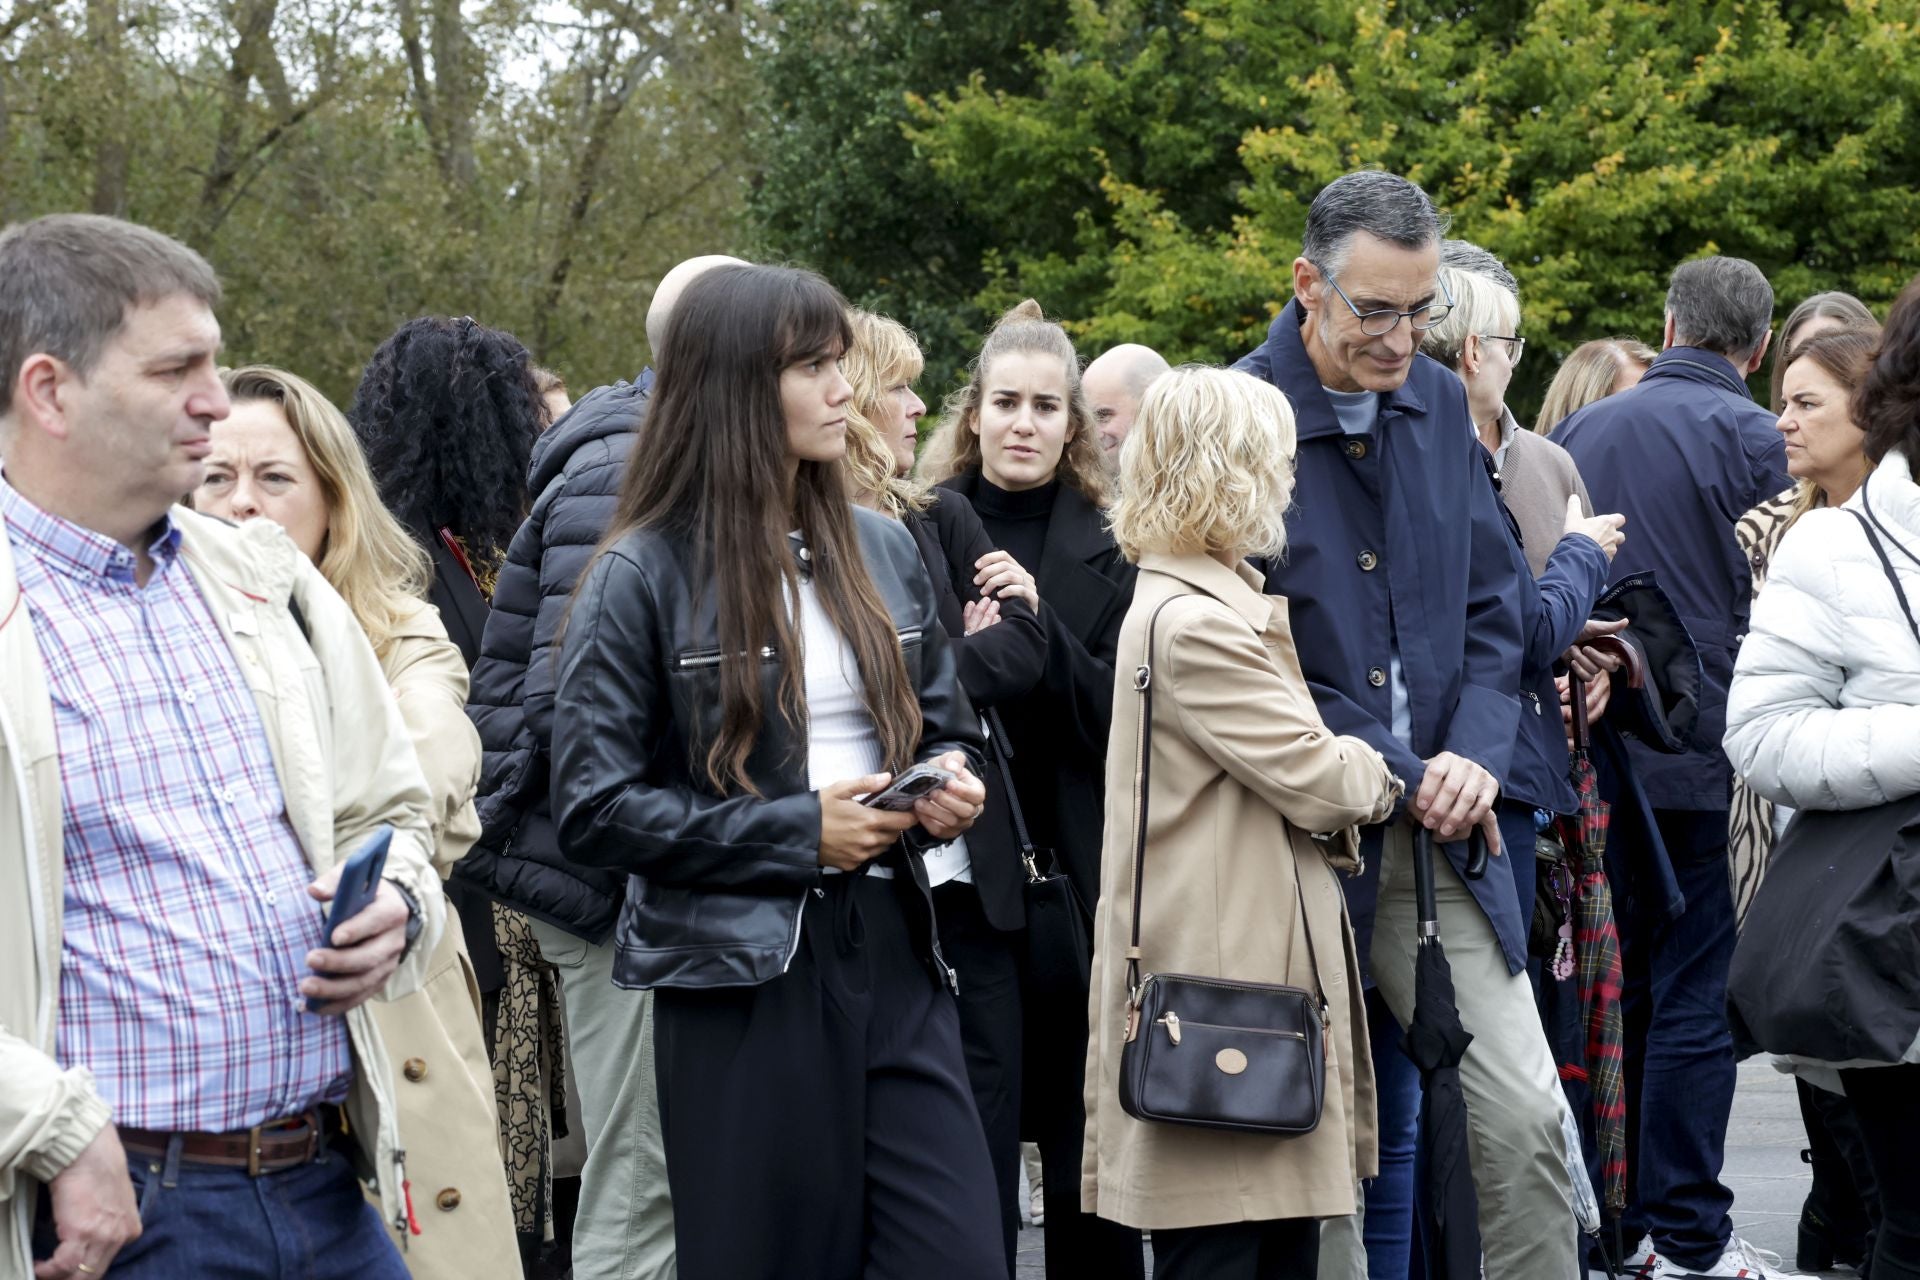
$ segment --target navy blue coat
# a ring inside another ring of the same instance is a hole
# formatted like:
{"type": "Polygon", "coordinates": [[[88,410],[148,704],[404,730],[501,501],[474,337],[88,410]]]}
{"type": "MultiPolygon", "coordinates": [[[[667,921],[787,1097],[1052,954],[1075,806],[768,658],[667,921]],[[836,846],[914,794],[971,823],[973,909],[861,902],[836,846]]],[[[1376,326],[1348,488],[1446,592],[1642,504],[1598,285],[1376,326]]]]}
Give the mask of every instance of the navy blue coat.
{"type": "Polygon", "coordinates": [[[1509,862],[1522,920],[1530,919],[1535,895],[1536,869],[1533,856],[1537,811],[1573,815],[1579,800],[1570,782],[1571,757],[1567,747],[1554,679],[1554,663],[1576,639],[1605,586],[1609,561],[1599,544],[1585,535],[1564,535],[1554,548],[1539,579],[1532,579],[1518,524],[1509,517],[1513,551],[1522,585],[1519,592],[1525,648],[1522,667],[1520,724],[1507,783],[1497,810],[1504,844],[1513,855],[1509,862]]]}
{"type": "MultiPolygon", "coordinates": [[[[1294,301],[1275,319],[1266,342],[1234,367],[1279,386],[1294,407],[1298,433],[1294,506],[1287,519],[1288,551],[1264,565],[1267,590],[1287,597],[1298,654],[1322,716],[1333,732],[1358,736],[1379,750],[1412,793],[1420,786],[1425,759],[1448,750],[1478,762],[1505,785],[1518,726],[1522,644],[1518,563],[1459,379],[1443,365],[1418,355],[1402,388],[1388,394],[1373,437],[1346,438],[1300,338],[1301,308],[1294,301]],[[1412,750],[1393,737],[1389,661],[1395,636],[1410,700],[1412,750]]],[[[1515,895],[1510,859],[1502,857],[1470,889],[1495,927],[1513,972],[1525,965],[1525,928],[1515,895]]],[[[1363,962],[1369,951],[1378,880],[1380,831],[1365,832],[1366,868],[1345,885],[1363,962]]],[[[1457,870],[1464,867],[1465,843],[1446,849],[1457,870]]]]}
{"type": "Polygon", "coordinates": [[[1705,678],[1691,752],[1665,756],[1630,741],[1629,758],[1651,803],[1659,809],[1727,809],[1731,801],[1731,768],[1719,744],[1724,731],[1726,693],[1738,646],[1748,626],[1751,571],[1735,540],[1735,524],[1748,510],[1792,484],[1774,414],[1754,402],[1736,369],[1724,356],[1702,349],[1676,346],[1660,354],[1638,386],[1590,405],[1567,418],[1552,436],[1573,456],[1597,509],[1626,515],[1626,540],[1612,564],[1612,581],[1652,569],[1678,610],[1700,653],[1705,678]]]}
{"type": "Polygon", "coordinates": [[[1525,645],[1521,678],[1521,718],[1504,797],[1531,807],[1571,815],[1578,803],[1568,779],[1570,763],[1554,680],[1554,664],[1576,639],[1606,585],[1609,563],[1599,543],[1583,535],[1564,536],[1556,545],[1540,578],[1532,579],[1515,529],[1513,546],[1522,579],[1520,598],[1525,645]]]}

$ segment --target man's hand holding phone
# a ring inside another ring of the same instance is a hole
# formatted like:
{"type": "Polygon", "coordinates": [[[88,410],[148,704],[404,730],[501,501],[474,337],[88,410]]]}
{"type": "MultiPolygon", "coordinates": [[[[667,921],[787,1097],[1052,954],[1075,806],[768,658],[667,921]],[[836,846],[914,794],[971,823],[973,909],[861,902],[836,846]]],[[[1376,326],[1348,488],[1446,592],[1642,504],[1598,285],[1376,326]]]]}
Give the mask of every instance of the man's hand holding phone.
{"type": "Polygon", "coordinates": [[[316,901],[330,904],[324,946],[309,952],[305,960],[312,973],[298,985],[312,1013],[342,1015],[378,994],[397,969],[406,949],[409,908],[397,888],[381,876],[392,829],[384,827],[350,858],[334,866],[307,888],[316,901]]]}

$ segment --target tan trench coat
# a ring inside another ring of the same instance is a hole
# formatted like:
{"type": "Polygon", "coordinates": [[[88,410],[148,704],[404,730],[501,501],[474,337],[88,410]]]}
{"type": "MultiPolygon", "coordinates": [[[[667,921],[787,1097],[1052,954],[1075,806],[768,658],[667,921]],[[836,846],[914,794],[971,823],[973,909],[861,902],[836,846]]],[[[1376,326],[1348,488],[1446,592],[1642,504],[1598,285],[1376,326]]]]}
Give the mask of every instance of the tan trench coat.
{"type": "Polygon", "coordinates": [[[1374,1091],[1358,963],[1335,870],[1310,833],[1349,830],[1335,854],[1352,868],[1353,824],[1384,821],[1402,788],[1379,755],[1359,739],[1333,736],[1320,719],[1294,653],[1285,599],[1260,594],[1261,578],[1245,565],[1234,571],[1209,558],[1147,554],[1120,638],[1107,772],[1106,818],[1091,997],[1082,1196],[1083,1208],[1131,1227],[1161,1229],[1354,1213],[1356,1180],[1377,1172],[1374,1091]],[[1237,1134],[1132,1119],[1119,1106],[1118,1077],[1125,1023],[1140,713],[1132,673],[1143,658],[1148,619],[1164,600],[1155,630],[1153,755],[1142,935],[1143,972],[1174,972],[1313,987],[1295,882],[1298,875],[1330,1015],[1324,1112],[1316,1131],[1296,1138],[1237,1134]]]}
{"type": "MultiPolygon", "coordinates": [[[[422,990],[392,1003],[369,1005],[385,1040],[394,1078],[401,1134],[407,1149],[414,1211],[422,1233],[403,1240],[389,1227],[415,1280],[517,1280],[521,1267],[499,1138],[492,1073],[483,1036],[479,990],[458,922],[451,919],[430,959],[422,990]]],[[[430,790],[434,867],[444,877],[480,834],[473,798],[480,770],[480,739],[465,712],[468,670],[433,608],[423,602],[381,655],[381,667],[391,686],[430,790]]]]}

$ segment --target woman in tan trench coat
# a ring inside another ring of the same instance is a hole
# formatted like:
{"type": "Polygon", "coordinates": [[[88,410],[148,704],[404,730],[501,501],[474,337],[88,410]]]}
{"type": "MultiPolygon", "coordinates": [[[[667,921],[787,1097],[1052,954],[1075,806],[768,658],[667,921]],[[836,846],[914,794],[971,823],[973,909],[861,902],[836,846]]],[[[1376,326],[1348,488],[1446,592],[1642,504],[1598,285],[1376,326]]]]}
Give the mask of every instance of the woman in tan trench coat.
{"type": "Polygon", "coordinates": [[[1241,562],[1247,555],[1279,552],[1292,484],[1293,418],[1282,394],[1263,382],[1220,369],[1180,368],[1152,385],[1120,458],[1122,499],[1111,514],[1115,536],[1141,570],[1121,637],[1107,778],[1107,807],[1091,1007],[1083,1204],[1104,1218],[1152,1230],[1157,1280],[1231,1276],[1255,1280],[1310,1280],[1316,1274],[1318,1219],[1354,1213],[1355,1186],[1376,1164],[1373,1085],[1357,960],[1336,872],[1355,870],[1353,825],[1385,820],[1402,789],[1377,752],[1356,738],[1333,736],[1320,719],[1294,653],[1285,599],[1261,594],[1262,579],[1241,562]],[[1291,1137],[1262,1136],[1135,1120],[1119,1105],[1118,1080],[1125,1025],[1141,700],[1130,674],[1144,660],[1149,616],[1172,597],[1155,625],[1152,761],[1141,951],[1143,969],[1313,988],[1308,932],[1329,1011],[1324,1112],[1313,1133],[1291,1137]]]}
{"type": "MultiPolygon", "coordinates": [[[[280,523],[350,606],[375,649],[431,790],[435,865],[443,879],[480,833],[472,799],[480,768],[479,736],[464,713],[468,669],[425,596],[427,559],[380,502],[362,454],[344,418],[312,385],[285,371],[256,366],[224,372],[234,411],[214,427],[206,480],[192,498],[195,508],[230,519],[268,518],[280,523]]],[[[370,1003],[393,1067],[401,1139],[407,1152],[410,1207],[419,1231],[396,1241],[415,1280],[517,1280],[520,1270],[476,985],[461,928],[451,922],[442,934],[420,991],[396,1001],[370,1003]]]]}

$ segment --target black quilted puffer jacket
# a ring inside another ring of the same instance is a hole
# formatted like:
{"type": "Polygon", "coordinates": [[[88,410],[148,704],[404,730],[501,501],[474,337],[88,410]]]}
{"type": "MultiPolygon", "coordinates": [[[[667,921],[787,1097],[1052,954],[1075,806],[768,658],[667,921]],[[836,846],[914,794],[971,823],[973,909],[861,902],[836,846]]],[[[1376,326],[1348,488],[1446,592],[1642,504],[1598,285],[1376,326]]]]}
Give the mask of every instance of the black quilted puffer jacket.
{"type": "Polygon", "coordinates": [[[479,841],[455,867],[454,878],[526,913],[598,944],[611,936],[624,888],[624,875],[574,864],[562,856],[548,801],[556,636],[577,582],[611,522],[625,463],[646,415],[653,375],[649,369],[635,383],[621,382],[591,391],[537,441],[530,465],[529,492],[536,496],[531,513],[512,541],[496,587],[478,661],[472,669],[468,710],[479,731],[485,755],[477,804],[484,831],[479,841]]]}

